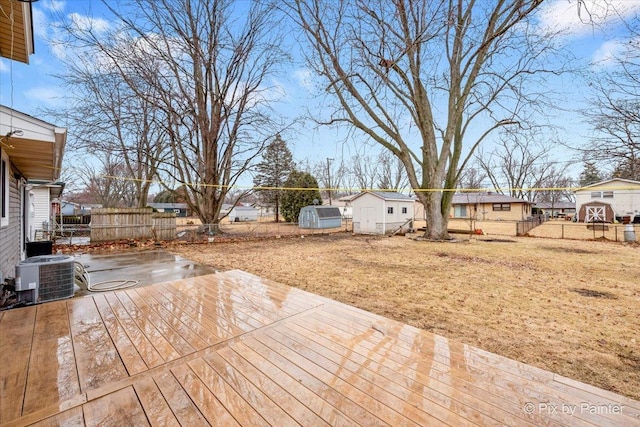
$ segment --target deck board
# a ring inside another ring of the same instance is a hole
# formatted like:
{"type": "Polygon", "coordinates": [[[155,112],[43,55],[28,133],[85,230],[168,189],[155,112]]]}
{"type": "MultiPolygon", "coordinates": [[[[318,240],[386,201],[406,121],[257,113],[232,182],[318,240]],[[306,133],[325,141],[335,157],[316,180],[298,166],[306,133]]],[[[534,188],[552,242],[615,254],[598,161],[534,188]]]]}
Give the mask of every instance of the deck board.
{"type": "Polygon", "coordinates": [[[180,425],[174,414],[153,379],[150,377],[138,381],[134,384],[134,388],[142,406],[152,426],[165,427],[177,427],[180,425]]]}
{"type": "Polygon", "coordinates": [[[94,400],[83,405],[83,409],[86,427],[111,425],[112,426],[131,426],[142,427],[150,425],[147,419],[145,412],[132,387],[127,387],[123,389],[94,400]]]}
{"type": "Polygon", "coordinates": [[[76,363],[82,392],[97,388],[110,382],[126,378],[128,374],[98,311],[93,298],[75,298],[67,302],[76,363]]]}
{"type": "Polygon", "coordinates": [[[182,425],[303,426],[335,426],[500,425],[523,426],[554,425],[640,426],[640,402],[592,386],[339,303],[239,271],[228,272],[0,312],[0,423],[2,427],[30,425],[110,426],[131,425],[174,426],[182,425]],[[597,407],[598,411],[579,409],[584,402],[597,407]],[[562,411],[562,404],[574,409],[573,415],[562,411]]]}
{"type": "Polygon", "coordinates": [[[0,424],[21,416],[25,392],[34,327],[37,308],[34,306],[3,312],[0,322],[0,344],[3,348],[0,352],[0,370],[2,378],[0,385],[0,424]]]}
{"type": "Polygon", "coordinates": [[[492,421],[498,421],[503,425],[536,425],[531,418],[521,411],[522,407],[511,404],[503,398],[496,398],[482,390],[460,381],[455,382],[455,388],[447,379],[441,380],[440,375],[429,375],[432,371],[432,364],[422,360],[414,366],[406,366],[389,362],[389,360],[375,354],[363,355],[323,336],[313,330],[305,329],[298,325],[290,323],[285,325],[289,330],[286,335],[304,344],[318,353],[350,370],[379,383],[383,383],[388,389],[396,392],[399,397],[405,394],[407,403],[428,411],[435,405],[444,406],[475,422],[488,424],[492,421]],[[520,415],[514,417],[513,412],[520,415]]]}
{"type": "Polygon", "coordinates": [[[37,313],[33,339],[23,411],[28,412],[34,412],[60,401],[69,400],[80,393],[80,386],[76,369],[76,363],[73,349],[66,304],[63,300],[37,306],[37,313]]]}
{"type": "Polygon", "coordinates": [[[129,375],[133,375],[144,371],[148,369],[147,365],[131,340],[111,309],[104,295],[99,295],[93,298],[103,320],[105,326],[113,340],[115,346],[126,368],[129,375]]]}

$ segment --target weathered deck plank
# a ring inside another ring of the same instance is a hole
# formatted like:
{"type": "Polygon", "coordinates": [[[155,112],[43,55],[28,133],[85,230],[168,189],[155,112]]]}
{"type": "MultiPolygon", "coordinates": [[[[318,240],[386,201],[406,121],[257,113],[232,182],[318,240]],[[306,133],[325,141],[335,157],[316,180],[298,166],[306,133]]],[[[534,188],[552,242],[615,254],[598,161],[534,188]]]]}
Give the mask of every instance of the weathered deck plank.
{"type": "Polygon", "coordinates": [[[149,377],[138,381],[134,384],[134,388],[138,396],[151,425],[159,427],[177,427],[180,425],[167,402],[162,395],[153,378],[149,377]]]}
{"type": "Polygon", "coordinates": [[[66,305],[66,301],[58,301],[48,304],[37,305],[37,310],[26,389],[23,413],[31,413],[46,407],[72,398],[80,393],[80,386],[77,373],[66,305]]]}
{"type": "Polygon", "coordinates": [[[98,311],[93,298],[75,298],[67,302],[76,363],[82,392],[97,388],[110,382],[126,378],[128,374],[98,311]]]}
{"type": "Polygon", "coordinates": [[[3,348],[0,352],[0,370],[1,374],[0,389],[0,423],[4,423],[21,416],[25,393],[27,376],[37,310],[34,306],[4,312],[0,322],[0,344],[3,348]]]}
{"type": "Polygon", "coordinates": [[[132,387],[127,387],[123,389],[94,400],[83,405],[83,409],[86,427],[101,426],[131,426],[142,427],[150,425],[145,414],[144,410],[137,397],[135,392],[132,387]]]}

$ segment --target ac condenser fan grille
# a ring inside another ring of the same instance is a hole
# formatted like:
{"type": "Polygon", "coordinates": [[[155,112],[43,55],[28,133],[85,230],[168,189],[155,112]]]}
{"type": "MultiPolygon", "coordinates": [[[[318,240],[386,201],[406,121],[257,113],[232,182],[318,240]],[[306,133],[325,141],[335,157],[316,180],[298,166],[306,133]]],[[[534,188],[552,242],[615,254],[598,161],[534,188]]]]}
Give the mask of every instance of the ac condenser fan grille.
{"type": "Polygon", "coordinates": [[[38,292],[38,298],[41,302],[59,299],[72,297],[74,293],[74,278],[75,268],[73,262],[68,263],[48,264],[40,264],[40,284],[38,292]]]}

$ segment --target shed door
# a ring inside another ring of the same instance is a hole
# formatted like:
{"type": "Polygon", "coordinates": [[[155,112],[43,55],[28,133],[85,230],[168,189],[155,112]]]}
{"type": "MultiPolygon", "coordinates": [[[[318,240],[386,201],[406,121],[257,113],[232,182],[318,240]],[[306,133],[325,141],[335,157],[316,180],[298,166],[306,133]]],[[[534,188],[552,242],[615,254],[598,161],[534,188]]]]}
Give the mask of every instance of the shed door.
{"type": "Polygon", "coordinates": [[[360,231],[364,233],[376,233],[376,221],[375,208],[371,207],[360,208],[360,231]]]}
{"type": "Polygon", "coordinates": [[[585,222],[606,222],[606,214],[604,206],[586,206],[585,222]]]}

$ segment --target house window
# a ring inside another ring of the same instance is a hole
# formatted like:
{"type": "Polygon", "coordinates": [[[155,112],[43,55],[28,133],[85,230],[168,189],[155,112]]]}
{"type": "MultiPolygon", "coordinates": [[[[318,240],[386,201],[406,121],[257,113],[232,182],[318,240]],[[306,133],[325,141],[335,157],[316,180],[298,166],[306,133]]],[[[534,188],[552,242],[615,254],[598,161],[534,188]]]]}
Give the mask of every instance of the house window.
{"type": "Polygon", "coordinates": [[[393,207],[388,207],[387,209],[387,213],[389,214],[393,214],[394,210],[393,207]]]}
{"type": "Polygon", "coordinates": [[[407,207],[402,207],[402,214],[407,214],[407,207]]]}
{"type": "Polygon", "coordinates": [[[0,226],[4,226],[8,225],[9,221],[9,169],[8,162],[3,155],[0,159],[0,226]]]}
{"type": "Polygon", "coordinates": [[[463,218],[467,217],[467,206],[465,205],[455,205],[454,208],[454,217],[459,218],[463,218]]]}
{"type": "Polygon", "coordinates": [[[614,195],[613,191],[603,191],[602,193],[602,197],[605,198],[613,198],[614,196],[614,195]]]}
{"type": "Polygon", "coordinates": [[[493,207],[493,211],[510,211],[511,209],[511,204],[509,203],[494,203],[492,207],[493,207]]]}
{"type": "Polygon", "coordinates": [[[591,198],[600,198],[601,196],[601,192],[599,191],[594,191],[596,192],[591,192],[591,198]]]}

